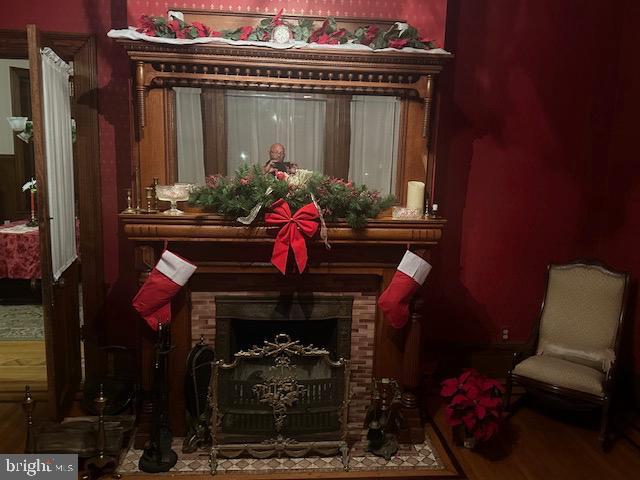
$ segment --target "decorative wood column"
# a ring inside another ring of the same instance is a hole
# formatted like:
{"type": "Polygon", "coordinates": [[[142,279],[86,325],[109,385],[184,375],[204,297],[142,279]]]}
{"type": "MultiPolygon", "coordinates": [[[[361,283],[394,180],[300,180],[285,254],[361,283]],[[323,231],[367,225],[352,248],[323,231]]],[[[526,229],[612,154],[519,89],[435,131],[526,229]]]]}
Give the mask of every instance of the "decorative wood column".
{"type": "Polygon", "coordinates": [[[410,320],[406,327],[408,329],[405,344],[401,383],[403,388],[402,401],[403,406],[411,443],[420,443],[424,442],[424,431],[420,414],[419,404],[420,398],[418,390],[420,386],[421,370],[420,346],[421,340],[421,323],[422,317],[421,313],[423,302],[420,289],[416,294],[412,302],[410,320]]]}

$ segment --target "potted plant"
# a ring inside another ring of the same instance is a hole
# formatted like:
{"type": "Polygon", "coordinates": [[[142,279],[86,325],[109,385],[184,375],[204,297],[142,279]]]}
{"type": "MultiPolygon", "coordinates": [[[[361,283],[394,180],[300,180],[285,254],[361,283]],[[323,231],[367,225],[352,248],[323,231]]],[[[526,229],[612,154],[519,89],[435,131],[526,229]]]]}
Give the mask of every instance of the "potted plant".
{"type": "Polygon", "coordinates": [[[454,439],[468,448],[474,448],[477,441],[484,441],[489,439],[497,432],[503,408],[502,394],[505,390],[500,383],[481,374],[474,369],[467,369],[460,376],[445,380],[442,384],[441,396],[447,401],[445,412],[447,420],[454,430],[454,439]]]}

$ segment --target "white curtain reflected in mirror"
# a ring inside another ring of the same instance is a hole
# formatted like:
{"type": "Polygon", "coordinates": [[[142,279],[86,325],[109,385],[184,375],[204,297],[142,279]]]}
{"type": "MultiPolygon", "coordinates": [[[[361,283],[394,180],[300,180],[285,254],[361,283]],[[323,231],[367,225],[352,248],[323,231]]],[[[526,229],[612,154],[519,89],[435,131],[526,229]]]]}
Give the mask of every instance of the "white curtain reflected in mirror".
{"type": "Polygon", "coordinates": [[[184,183],[205,184],[205,175],[203,129],[201,98],[201,88],[176,88],[176,116],[178,171],[178,181],[184,183]]]}
{"type": "Polygon", "coordinates": [[[275,143],[282,143],[286,149],[286,161],[296,163],[299,168],[322,172],[324,160],[324,145],[326,102],[321,96],[302,94],[275,94],[255,92],[227,91],[226,98],[228,155],[227,160],[227,172],[234,172],[242,163],[261,164],[267,163],[269,147],[275,143]]]}
{"type": "Polygon", "coordinates": [[[396,97],[370,96],[353,96],[351,102],[351,137],[349,171],[348,179],[358,184],[364,184],[385,194],[395,192],[396,172],[400,118],[400,100],[396,97]]]}

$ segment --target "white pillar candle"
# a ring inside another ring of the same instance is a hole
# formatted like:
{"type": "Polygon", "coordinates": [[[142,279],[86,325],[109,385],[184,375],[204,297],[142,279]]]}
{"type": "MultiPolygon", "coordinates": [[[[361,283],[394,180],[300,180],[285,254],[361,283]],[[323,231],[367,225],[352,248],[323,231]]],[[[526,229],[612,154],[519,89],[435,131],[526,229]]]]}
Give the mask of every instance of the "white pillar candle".
{"type": "Polygon", "coordinates": [[[424,203],[425,183],[418,181],[408,181],[407,200],[407,208],[416,209],[422,213],[424,208],[424,203]]]}

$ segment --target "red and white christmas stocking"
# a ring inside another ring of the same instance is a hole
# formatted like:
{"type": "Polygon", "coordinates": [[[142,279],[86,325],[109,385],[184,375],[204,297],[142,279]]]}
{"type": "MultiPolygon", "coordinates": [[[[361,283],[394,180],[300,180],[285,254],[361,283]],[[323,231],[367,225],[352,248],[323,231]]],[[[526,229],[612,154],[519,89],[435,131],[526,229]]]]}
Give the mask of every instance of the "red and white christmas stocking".
{"type": "Polygon", "coordinates": [[[171,319],[171,300],[186,283],[195,271],[196,266],[166,249],[160,259],[132,301],[133,306],[146,321],[151,328],[157,331],[159,323],[168,324],[171,319]]]}
{"type": "Polygon", "coordinates": [[[394,328],[402,328],[407,322],[409,318],[409,307],[412,297],[424,282],[432,267],[429,263],[417,255],[407,250],[391,282],[379,298],[378,304],[382,310],[387,321],[394,328]]]}

